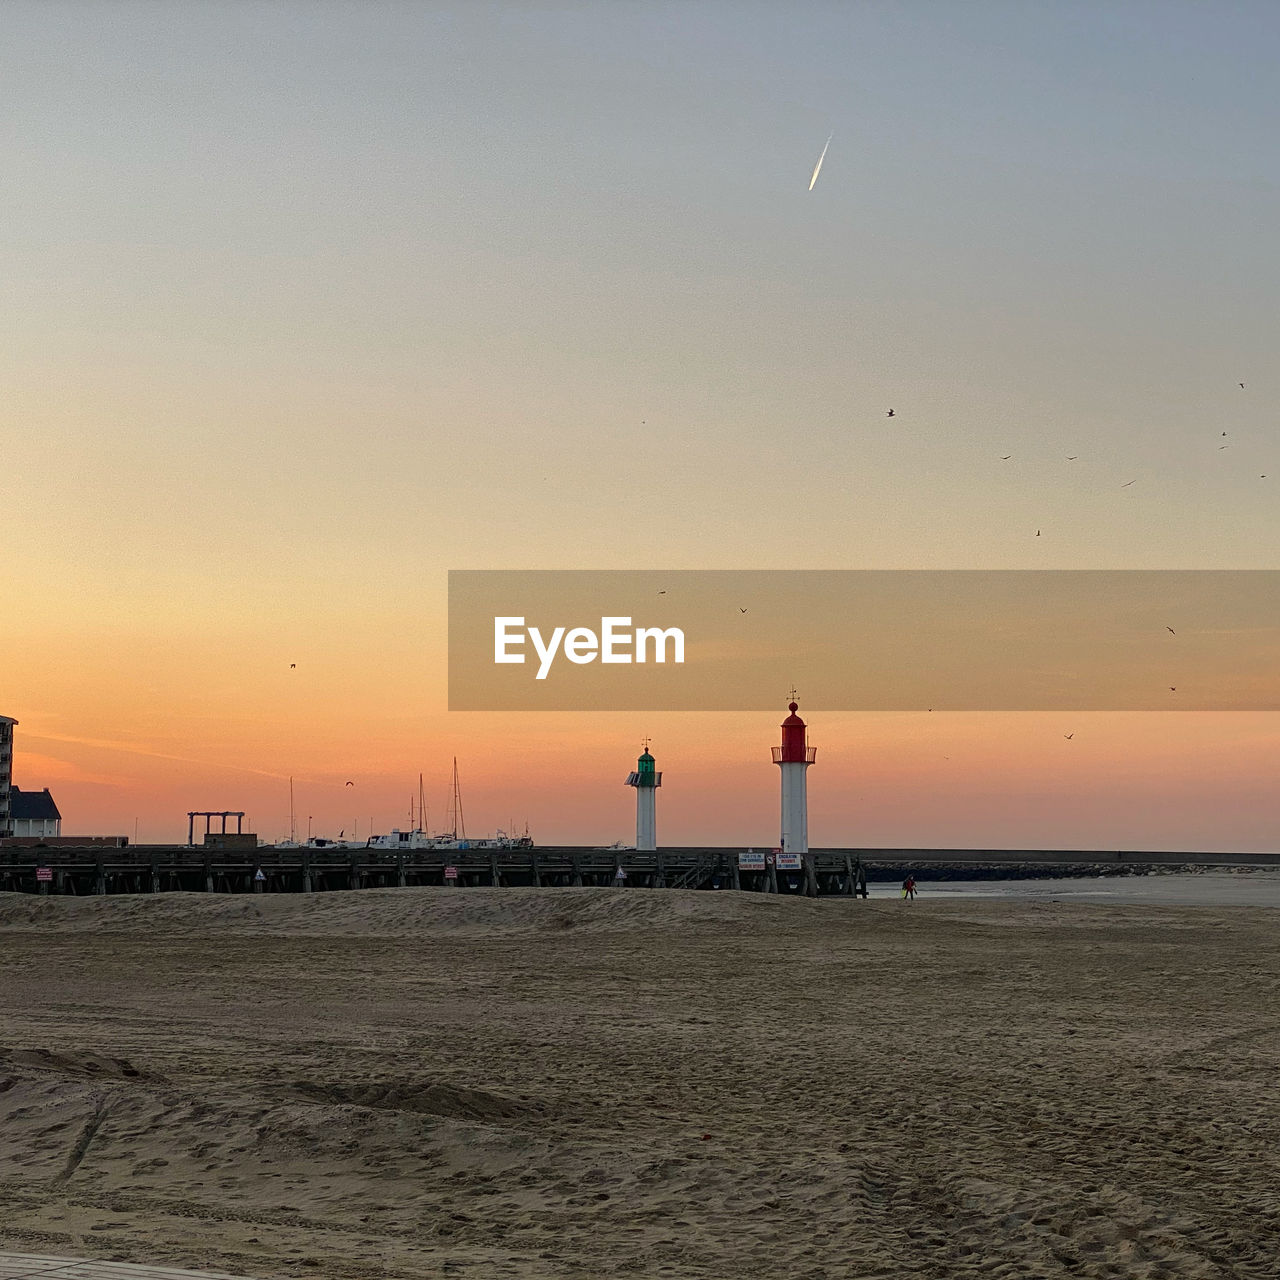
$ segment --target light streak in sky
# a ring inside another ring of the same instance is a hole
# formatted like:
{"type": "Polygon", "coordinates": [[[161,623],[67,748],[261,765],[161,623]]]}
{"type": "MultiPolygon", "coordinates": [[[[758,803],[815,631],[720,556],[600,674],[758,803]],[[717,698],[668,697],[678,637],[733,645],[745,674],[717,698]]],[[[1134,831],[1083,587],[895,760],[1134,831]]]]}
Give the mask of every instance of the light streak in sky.
{"type": "Polygon", "coordinates": [[[831,140],[832,135],[830,134],[814,169],[812,175],[808,190],[812,191],[817,180],[831,140]]]}

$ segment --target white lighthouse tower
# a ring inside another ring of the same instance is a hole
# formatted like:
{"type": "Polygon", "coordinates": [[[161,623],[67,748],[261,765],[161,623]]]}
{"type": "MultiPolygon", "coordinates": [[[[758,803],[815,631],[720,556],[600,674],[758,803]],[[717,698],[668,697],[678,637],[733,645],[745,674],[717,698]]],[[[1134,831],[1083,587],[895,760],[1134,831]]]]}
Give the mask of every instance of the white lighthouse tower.
{"type": "Polygon", "coordinates": [[[637,762],[637,770],[629,774],[625,784],[636,789],[637,814],[635,847],[637,851],[656,851],[656,789],[661,786],[662,773],[655,770],[655,759],[649,751],[649,741],[646,737],[643,745],[643,751],[637,762]]]}
{"type": "Polygon", "coordinates": [[[807,855],[808,849],[806,770],[815,762],[816,748],[808,746],[805,722],[797,715],[798,707],[793,689],[789,715],[782,723],[782,745],[772,749],[773,762],[779,765],[781,773],[781,833],[780,848],[783,853],[807,855]]]}

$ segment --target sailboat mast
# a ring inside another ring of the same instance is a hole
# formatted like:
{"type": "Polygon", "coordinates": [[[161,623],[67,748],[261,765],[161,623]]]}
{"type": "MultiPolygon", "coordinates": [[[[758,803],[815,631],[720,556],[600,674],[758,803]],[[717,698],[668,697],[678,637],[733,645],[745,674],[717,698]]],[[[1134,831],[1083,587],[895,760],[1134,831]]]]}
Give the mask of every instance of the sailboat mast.
{"type": "Polygon", "coordinates": [[[419,814],[419,825],[425,835],[428,831],[428,823],[426,817],[426,807],[423,775],[420,771],[419,780],[419,796],[418,800],[419,814]]]}
{"type": "Polygon", "coordinates": [[[296,843],[296,826],[294,800],[293,778],[291,775],[289,779],[290,791],[290,843],[296,843]]]}
{"type": "Polygon", "coordinates": [[[466,839],[465,822],[461,800],[459,779],[456,756],[453,760],[453,801],[455,813],[455,838],[466,839]]]}

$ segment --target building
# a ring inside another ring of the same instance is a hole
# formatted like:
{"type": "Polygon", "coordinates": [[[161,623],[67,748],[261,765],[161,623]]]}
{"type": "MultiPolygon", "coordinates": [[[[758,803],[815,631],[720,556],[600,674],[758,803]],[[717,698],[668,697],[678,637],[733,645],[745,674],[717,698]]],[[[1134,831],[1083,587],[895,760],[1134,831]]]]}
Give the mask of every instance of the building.
{"type": "Polygon", "coordinates": [[[56,838],[61,836],[61,815],[48,789],[40,791],[26,791],[13,787],[10,791],[11,835],[18,837],[43,837],[56,838]]]}
{"type": "Polygon", "coordinates": [[[38,792],[25,792],[12,785],[14,728],[18,722],[10,717],[0,716],[0,838],[15,837],[58,838],[61,834],[61,815],[48,789],[38,792]]]}
{"type": "Polygon", "coordinates": [[[10,798],[12,775],[13,745],[13,729],[18,722],[10,717],[0,716],[0,838],[12,834],[10,798]]]}

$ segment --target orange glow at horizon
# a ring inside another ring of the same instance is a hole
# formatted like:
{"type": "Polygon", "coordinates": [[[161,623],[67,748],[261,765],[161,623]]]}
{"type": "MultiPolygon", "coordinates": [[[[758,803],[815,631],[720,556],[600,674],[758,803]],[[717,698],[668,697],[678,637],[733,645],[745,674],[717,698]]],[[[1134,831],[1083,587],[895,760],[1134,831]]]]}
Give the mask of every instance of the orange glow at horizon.
{"type": "MultiPolygon", "coordinates": [[[[466,828],[471,836],[527,827],[537,843],[604,844],[633,838],[634,797],[622,784],[648,734],[665,778],[658,809],[659,843],[773,847],[778,819],[778,777],[769,757],[783,715],[707,714],[417,714],[384,706],[378,715],[354,716],[346,697],[306,697],[286,688],[276,704],[280,720],[254,720],[216,703],[112,721],[123,709],[114,697],[56,712],[18,704],[4,709],[15,716],[15,786],[52,789],[67,834],[123,834],[151,843],[184,840],[188,809],[242,809],[264,841],[288,836],[291,774],[298,835],[354,836],[407,827],[422,773],[430,829],[443,830],[454,756],[459,762],[466,828]]],[[[818,757],[809,777],[811,843],[816,846],[901,847],[1153,848],[1270,850],[1276,845],[1270,784],[1280,763],[1280,718],[1262,713],[1089,713],[825,714],[802,707],[818,757]]]]}

